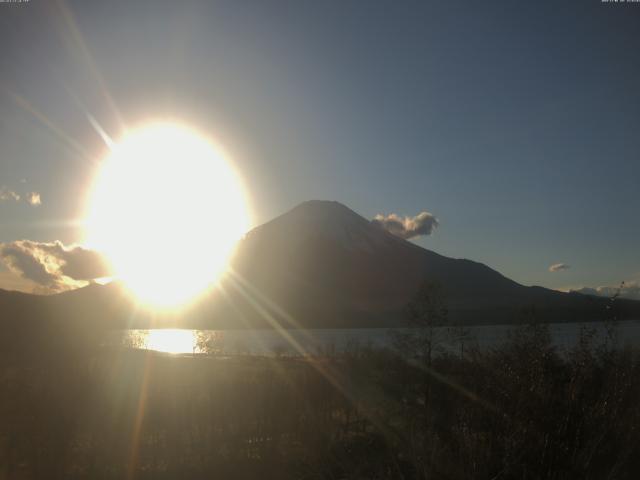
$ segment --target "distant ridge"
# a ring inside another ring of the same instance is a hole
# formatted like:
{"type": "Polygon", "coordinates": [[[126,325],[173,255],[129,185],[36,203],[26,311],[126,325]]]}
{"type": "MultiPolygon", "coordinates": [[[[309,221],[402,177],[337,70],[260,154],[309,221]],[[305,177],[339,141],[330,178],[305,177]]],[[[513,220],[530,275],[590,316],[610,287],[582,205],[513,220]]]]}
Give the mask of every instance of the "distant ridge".
{"type": "MultiPolygon", "coordinates": [[[[5,316],[46,319],[81,325],[86,323],[121,328],[174,324],[186,327],[211,328],[270,328],[276,325],[316,328],[331,327],[381,327],[402,326],[405,321],[404,308],[424,280],[442,284],[452,321],[467,324],[511,323],[521,321],[523,310],[534,311],[540,321],[575,321],[603,319],[611,315],[608,299],[520,285],[485,265],[470,260],[448,258],[395,236],[338,202],[314,200],[302,204],[249,232],[239,245],[231,263],[231,272],[221,280],[220,286],[188,310],[177,315],[153,315],[135,308],[118,285],[94,286],[49,297],[0,292],[0,312],[5,316]]],[[[640,302],[617,299],[616,314],[621,318],[640,318],[640,302]]]]}

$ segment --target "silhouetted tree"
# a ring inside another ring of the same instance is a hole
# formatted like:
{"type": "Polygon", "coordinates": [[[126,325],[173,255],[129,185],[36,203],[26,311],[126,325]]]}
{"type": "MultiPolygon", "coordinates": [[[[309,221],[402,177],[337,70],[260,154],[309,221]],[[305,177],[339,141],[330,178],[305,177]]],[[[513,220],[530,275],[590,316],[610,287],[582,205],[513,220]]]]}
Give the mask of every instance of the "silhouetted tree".
{"type": "Polygon", "coordinates": [[[397,335],[395,340],[396,346],[407,355],[416,357],[429,369],[432,363],[434,351],[443,338],[442,327],[448,324],[448,311],[445,300],[444,291],[441,285],[433,282],[425,281],[420,286],[418,290],[406,307],[406,313],[410,329],[397,335]]]}

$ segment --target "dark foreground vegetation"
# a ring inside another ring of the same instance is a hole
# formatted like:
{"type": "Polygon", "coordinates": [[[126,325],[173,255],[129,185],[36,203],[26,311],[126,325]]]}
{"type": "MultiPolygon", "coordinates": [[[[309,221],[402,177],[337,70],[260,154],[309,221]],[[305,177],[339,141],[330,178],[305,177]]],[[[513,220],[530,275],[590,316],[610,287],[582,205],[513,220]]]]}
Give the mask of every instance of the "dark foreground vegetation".
{"type": "Polygon", "coordinates": [[[222,479],[436,479],[637,478],[640,466],[640,357],[636,351],[613,349],[611,340],[585,331],[574,350],[560,353],[551,346],[548,329],[542,324],[516,328],[509,341],[498,349],[483,352],[461,349],[456,354],[434,355],[427,329],[420,330],[411,338],[398,338],[397,350],[375,351],[363,347],[333,358],[179,357],[119,349],[84,349],[62,345],[12,348],[16,343],[4,336],[0,382],[0,478],[165,479],[217,478],[222,479]]]}

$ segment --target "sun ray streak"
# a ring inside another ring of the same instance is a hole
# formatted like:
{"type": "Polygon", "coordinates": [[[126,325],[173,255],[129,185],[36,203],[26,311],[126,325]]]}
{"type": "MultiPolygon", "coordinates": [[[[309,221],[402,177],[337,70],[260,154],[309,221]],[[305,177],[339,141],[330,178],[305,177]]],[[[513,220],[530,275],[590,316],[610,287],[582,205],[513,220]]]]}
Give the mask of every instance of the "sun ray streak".
{"type": "Polygon", "coordinates": [[[142,426],[145,414],[152,363],[152,352],[146,353],[142,380],[141,382],[137,409],[132,428],[132,433],[130,447],[130,453],[127,468],[127,478],[131,479],[135,478],[139,454],[142,426]]]}
{"type": "MultiPolygon", "coordinates": [[[[349,385],[343,374],[332,368],[329,362],[313,357],[288,333],[271,313],[265,308],[252,296],[251,292],[259,292],[252,286],[250,292],[245,291],[245,286],[250,286],[249,282],[245,280],[243,284],[236,282],[232,283],[240,293],[263,318],[302,356],[308,359],[310,365],[319,373],[349,401],[352,405],[357,406],[359,402],[358,396],[349,385]]],[[[363,415],[377,428],[387,436],[399,437],[399,433],[381,422],[373,415],[364,412],[363,415]]],[[[286,315],[288,319],[296,324],[298,324],[293,317],[264,295],[260,293],[259,297],[264,301],[271,305],[275,306],[286,315]]],[[[239,274],[235,279],[239,278],[239,274]]]]}
{"type": "Polygon", "coordinates": [[[236,287],[237,291],[245,298],[256,311],[260,315],[294,348],[297,353],[305,357],[309,354],[300,343],[295,340],[281,325],[275,317],[263,306],[254,298],[250,292],[248,292],[244,284],[235,281],[231,284],[236,287]]]}
{"type": "Polygon", "coordinates": [[[3,87],[3,89],[10,98],[20,107],[35,118],[44,126],[53,133],[60,139],[70,148],[76,153],[89,160],[95,162],[94,158],[89,153],[84,147],[77,142],[61,129],[43,113],[38,110],[28,101],[22,96],[3,87]]]}
{"type": "Polygon", "coordinates": [[[94,59],[85,42],[76,22],[73,14],[71,10],[64,0],[60,0],[57,4],[59,10],[67,31],[70,35],[72,44],[76,46],[90,73],[97,83],[100,92],[119,125],[122,129],[125,123],[121,114],[94,59]]]}
{"type": "Polygon", "coordinates": [[[114,143],[110,136],[106,132],[99,123],[92,115],[85,111],[85,115],[86,115],[89,122],[96,132],[100,137],[103,141],[107,147],[111,149],[113,147],[114,143]]]}
{"type": "Polygon", "coordinates": [[[273,311],[283,318],[291,327],[303,330],[301,325],[295,318],[253,286],[241,275],[231,267],[229,267],[228,272],[235,280],[241,283],[244,287],[248,289],[270,308],[273,311]]]}
{"type": "Polygon", "coordinates": [[[432,368],[429,368],[412,359],[407,359],[406,361],[408,365],[416,368],[430,376],[439,382],[451,388],[460,394],[477,403],[488,410],[494,413],[501,413],[496,407],[461,385],[455,382],[451,379],[441,374],[432,368]]]}
{"type": "Polygon", "coordinates": [[[114,141],[94,116],[89,111],[84,104],[72,90],[64,80],[59,79],[60,84],[79,109],[87,119],[90,125],[109,149],[113,148],[114,141]]]}

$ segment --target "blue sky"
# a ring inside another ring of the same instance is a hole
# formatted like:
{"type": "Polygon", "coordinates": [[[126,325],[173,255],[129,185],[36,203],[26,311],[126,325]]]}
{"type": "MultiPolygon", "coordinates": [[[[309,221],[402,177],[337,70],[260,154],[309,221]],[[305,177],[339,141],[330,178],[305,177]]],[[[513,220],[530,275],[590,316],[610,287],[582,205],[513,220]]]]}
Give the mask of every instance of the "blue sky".
{"type": "MultiPolygon", "coordinates": [[[[23,201],[0,200],[0,242],[19,240],[78,242],[82,235],[76,221],[85,207],[81,204],[106,148],[86,117],[88,112],[115,138],[120,124],[111,102],[127,125],[165,117],[178,118],[216,137],[231,154],[249,190],[256,224],[266,221],[307,199],[336,199],[370,219],[379,214],[415,215],[426,209],[441,222],[433,234],[413,241],[448,256],[470,258],[487,264],[517,281],[556,288],[605,285],[640,279],[640,197],[640,113],[640,4],[602,4],[598,0],[574,2],[382,2],[359,1],[67,2],[60,7],[33,0],[24,4],[0,4],[0,185],[23,196],[32,191],[40,193],[42,204],[34,207],[23,201]],[[552,273],[548,266],[562,261],[572,268],[552,273]]],[[[0,276],[5,287],[13,285],[6,270],[0,276]]]]}

